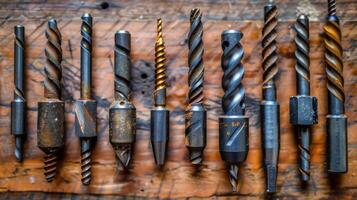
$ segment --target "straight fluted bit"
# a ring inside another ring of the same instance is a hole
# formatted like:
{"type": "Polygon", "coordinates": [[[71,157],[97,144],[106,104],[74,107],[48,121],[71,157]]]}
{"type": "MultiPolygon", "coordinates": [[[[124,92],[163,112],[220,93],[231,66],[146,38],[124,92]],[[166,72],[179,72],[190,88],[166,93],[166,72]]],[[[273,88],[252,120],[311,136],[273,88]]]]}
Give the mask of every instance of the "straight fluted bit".
{"type": "Polygon", "coordinates": [[[238,176],[238,172],[239,170],[238,165],[231,164],[229,167],[229,177],[230,183],[232,187],[232,191],[235,192],[237,192],[238,176]]]}
{"type": "Polygon", "coordinates": [[[206,145],[206,112],[203,103],[204,96],[203,93],[204,73],[203,58],[204,49],[203,48],[203,26],[201,21],[202,15],[201,11],[197,8],[191,10],[190,21],[191,25],[188,37],[188,42],[189,52],[188,59],[189,71],[188,75],[189,89],[189,94],[188,98],[189,103],[188,107],[186,111],[186,119],[185,142],[186,146],[189,151],[190,160],[192,164],[201,164],[203,159],[203,151],[206,145]]]}
{"type": "Polygon", "coordinates": [[[14,82],[15,86],[14,95],[14,99],[11,103],[11,132],[15,137],[15,149],[14,153],[17,160],[21,162],[23,158],[23,144],[26,136],[25,125],[26,105],[26,101],[24,95],[24,79],[25,53],[24,49],[25,41],[25,28],[21,25],[17,25],[14,29],[15,34],[14,49],[15,50],[14,57],[14,82]]]}
{"type": "Polygon", "coordinates": [[[342,37],[340,28],[339,19],[336,15],[336,2],[333,0],[328,0],[328,14],[326,23],[324,26],[324,34],[325,58],[327,79],[328,99],[328,115],[326,116],[327,120],[327,133],[328,137],[327,141],[328,145],[328,171],[332,173],[343,173],[347,172],[348,163],[347,148],[347,118],[345,114],[344,104],[345,100],[343,72],[343,51],[341,43],[341,37],[342,37]]]}

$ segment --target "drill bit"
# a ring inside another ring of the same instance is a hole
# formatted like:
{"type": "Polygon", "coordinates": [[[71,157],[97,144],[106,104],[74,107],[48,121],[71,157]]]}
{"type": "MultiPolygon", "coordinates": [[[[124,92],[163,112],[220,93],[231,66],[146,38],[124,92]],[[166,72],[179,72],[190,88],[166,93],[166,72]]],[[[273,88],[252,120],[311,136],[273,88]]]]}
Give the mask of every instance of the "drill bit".
{"type": "Polygon", "coordinates": [[[24,49],[25,41],[25,28],[21,25],[17,25],[14,29],[15,35],[14,50],[15,48],[14,61],[14,66],[15,70],[14,79],[15,88],[14,93],[14,99],[11,103],[11,132],[15,137],[15,156],[17,160],[21,162],[23,158],[23,146],[26,135],[25,127],[26,101],[24,95],[24,65],[25,65],[24,61],[25,53],[24,49]]]}
{"type": "Polygon", "coordinates": [[[55,19],[50,19],[48,22],[48,26],[46,33],[47,41],[45,51],[46,59],[44,89],[44,95],[46,99],[38,103],[38,123],[37,127],[38,147],[46,153],[44,162],[45,176],[48,182],[51,182],[54,178],[56,174],[56,168],[59,152],[62,148],[64,144],[64,103],[61,99],[61,77],[62,79],[61,70],[62,53],[61,44],[61,35],[57,27],[57,23],[55,19]]]}
{"type": "Polygon", "coordinates": [[[263,37],[262,43],[263,49],[262,56],[263,54],[263,98],[261,104],[261,123],[264,162],[264,166],[266,173],[266,191],[273,194],[276,190],[276,185],[279,151],[280,129],[279,105],[277,101],[276,93],[275,78],[278,72],[277,62],[278,58],[276,40],[277,34],[276,30],[277,22],[277,14],[278,12],[276,6],[270,3],[264,7],[264,25],[262,33],[263,37]]]}
{"type": "Polygon", "coordinates": [[[240,31],[232,30],[227,30],[222,33],[222,44],[223,54],[221,59],[221,63],[224,74],[222,80],[222,86],[224,93],[222,100],[223,115],[219,117],[219,148],[222,159],[230,165],[229,174],[230,182],[234,191],[237,191],[238,166],[246,160],[249,147],[248,137],[249,129],[249,118],[245,114],[245,106],[244,102],[245,96],[245,91],[242,82],[244,75],[244,68],[241,62],[244,54],[243,48],[240,41],[244,35],[240,31]]]}
{"type": "Polygon", "coordinates": [[[96,137],[96,102],[91,96],[91,78],[92,63],[91,59],[92,55],[92,16],[86,12],[82,17],[81,36],[82,34],[81,47],[81,88],[80,92],[81,96],[76,102],[75,107],[76,118],[75,119],[75,128],[77,136],[80,138],[81,152],[82,183],[85,185],[89,185],[91,180],[91,151],[94,141],[96,137]]]}
{"type": "Polygon", "coordinates": [[[290,122],[297,127],[296,128],[299,140],[300,162],[299,170],[303,181],[308,181],[310,176],[310,152],[309,148],[310,144],[310,126],[317,123],[317,98],[310,95],[310,75],[309,66],[310,62],[309,57],[309,22],[308,17],[304,15],[300,15],[298,18],[294,28],[295,28],[296,34],[295,40],[296,48],[295,54],[296,62],[295,68],[296,72],[297,92],[297,96],[290,97],[290,122]]]}
{"type": "Polygon", "coordinates": [[[165,48],[162,33],[162,20],[158,18],[157,23],[157,36],[155,46],[155,79],[154,102],[154,109],[151,110],[151,141],[156,164],[160,166],[164,166],[166,156],[166,152],[169,138],[169,111],[166,107],[166,90],[165,59],[165,48]]]}
{"type": "Polygon", "coordinates": [[[189,103],[188,107],[186,111],[186,119],[185,142],[186,146],[189,150],[190,160],[193,164],[201,164],[203,159],[203,151],[206,145],[206,111],[203,104],[203,97],[204,99],[203,90],[204,76],[203,55],[204,51],[203,46],[203,41],[202,37],[203,33],[203,28],[201,20],[202,14],[199,9],[195,8],[196,9],[191,10],[190,21],[191,24],[188,38],[189,56],[188,54],[189,74],[188,78],[189,86],[189,103]]]}
{"type": "Polygon", "coordinates": [[[324,27],[325,58],[327,79],[328,99],[328,115],[326,116],[327,120],[328,150],[328,171],[332,173],[343,173],[347,172],[348,161],[347,160],[347,118],[345,114],[344,103],[345,99],[344,90],[343,67],[342,55],[343,51],[341,44],[341,32],[339,23],[339,19],[336,15],[336,4],[335,0],[328,0],[328,12],[327,21],[324,27]]]}
{"type": "Polygon", "coordinates": [[[135,133],[136,113],[135,106],[130,101],[131,92],[130,85],[130,70],[131,66],[130,57],[130,44],[131,46],[130,34],[128,31],[122,30],[115,33],[115,57],[114,61],[115,67],[115,80],[114,84],[115,90],[115,100],[112,104],[109,111],[109,124],[110,126],[109,131],[110,141],[116,153],[117,158],[120,170],[127,169],[131,159],[136,132],[135,133]]]}

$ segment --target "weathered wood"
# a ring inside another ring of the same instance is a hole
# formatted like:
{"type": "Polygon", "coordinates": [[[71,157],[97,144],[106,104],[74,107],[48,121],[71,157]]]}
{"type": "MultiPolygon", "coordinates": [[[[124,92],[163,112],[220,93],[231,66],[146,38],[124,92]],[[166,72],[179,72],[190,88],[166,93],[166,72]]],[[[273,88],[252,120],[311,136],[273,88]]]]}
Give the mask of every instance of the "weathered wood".
{"type": "MultiPolygon", "coordinates": [[[[261,85],[262,78],[260,41],[261,37],[263,2],[259,1],[232,4],[237,11],[222,2],[165,3],[160,1],[154,1],[149,3],[124,1],[121,3],[109,2],[109,8],[103,11],[94,7],[99,3],[60,3],[39,1],[34,3],[3,3],[0,9],[0,118],[0,191],[45,192],[118,195],[128,197],[172,198],[201,197],[239,197],[253,199],[264,197],[264,173],[262,167],[262,159],[259,114],[259,102],[261,98],[261,85]],[[241,170],[239,179],[240,189],[238,194],[231,193],[226,168],[219,155],[218,148],[218,128],[217,117],[222,111],[220,105],[222,95],[220,59],[221,54],[220,33],[227,29],[240,29],[245,35],[242,40],[245,51],[245,56],[243,62],[246,72],[243,82],[247,93],[247,111],[250,118],[250,149],[247,161],[241,170]],[[58,175],[53,183],[46,183],[43,174],[43,154],[37,147],[36,131],[37,103],[43,96],[43,74],[46,19],[50,14],[57,17],[63,40],[63,83],[65,87],[63,97],[66,102],[66,142],[58,175]],[[133,100],[138,112],[137,116],[138,128],[134,159],[128,174],[123,174],[116,171],[114,152],[108,140],[108,108],[113,99],[113,58],[114,32],[120,29],[126,29],[132,33],[132,76],[133,100]],[[194,6],[202,7],[205,16],[204,27],[205,102],[208,108],[208,143],[205,151],[203,165],[197,172],[188,161],[187,151],[184,145],[184,114],[187,96],[187,43],[186,39],[189,25],[188,16],[189,9],[194,6]],[[85,11],[92,11],[94,19],[94,40],[93,77],[95,98],[98,102],[98,138],[93,157],[93,174],[91,186],[81,186],[79,141],[74,132],[73,100],[79,97],[80,33],[80,14],[85,11]],[[152,105],[152,95],[154,76],[154,45],[156,34],[156,23],[153,19],[166,9],[164,16],[164,37],[166,44],[168,75],[168,107],[172,112],[168,162],[162,171],[156,169],[149,140],[149,118],[152,105]],[[13,156],[14,140],[10,133],[10,103],[13,97],[13,26],[20,23],[26,26],[26,96],[29,109],[28,116],[28,136],[25,146],[25,160],[22,164],[17,162],[13,156]],[[232,18],[217,17],[219,11],[232,18]],[[243,15],[252,9],[251,18],[243,15]],[[244,10],[244,5],[249,8],[244,12],[238,12],[244,10]]],[[[356,2],[345,0],[338,4],[342,15],[346,20],[342,21],[345,86],[349,134],[349,172],[338,179],[329,179],[325,169],[326,154],[325,150],[326,132],[325,128],[326,102],[326,87],[323,57],[322,28],[323,22],[313,22],[310,27],[311,41],[311,73],[312,95],[317,96],[319,100],[319,124],[313,127],[312,142],[312,163],[311,180],[305,189],[300,184],[298,170],[298,156],[296,136],[288,119],[288,98],[295,94],[294,45],[293,41],[294,33],[291,28],[295,14],[291,14],[297,1],[277,1],[282,6],[278,40],[280,56],[279,62],[278,97],[281,107],[281,145],[277,197],[289,199],[324,198],[348,198],[353,199],[357,197],[357,155],[356,151],[357,109],[357,67],[356,52],[357,24],[355,20],[356,2]]],[[[324,10],[325,1],[318,1],[319,11],[324,10]]],[[[325,14],[319,14],[317,19],[324,18],[325,14]]],[[[12,194],[1,194],[5,197],[12,194]]]]}

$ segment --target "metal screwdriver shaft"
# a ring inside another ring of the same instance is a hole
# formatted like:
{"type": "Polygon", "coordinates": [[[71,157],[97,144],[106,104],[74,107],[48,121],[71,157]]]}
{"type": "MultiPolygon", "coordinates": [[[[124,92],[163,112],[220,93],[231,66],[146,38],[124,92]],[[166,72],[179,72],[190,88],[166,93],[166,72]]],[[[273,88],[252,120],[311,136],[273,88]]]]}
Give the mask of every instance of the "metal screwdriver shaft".
{"type": "Polygon", "coordinates": [[[166,156],[167,146],[169,138],[169,111],[166,107],[166,88],[165,61],[166,59],[164,50],[165,48],[162,33],[162,20],[158,18],[157,23],[157,35],[155,47],[155,79],[154,102],[155,106],[153,110],[151,110],[151,141],[156,164],[160,166],[164,165],[166,156]]]}
{"type": "Polygon", "coordinates": [[[15,69],[14,78],[15,89],[14,94],[14,99],[11,103],[11,132],[15,137],[15,151],[14,151],[16,159],[21,162],[23,159],[23,146],[26,135],[25,127],[26,105],[26,101],[24,95],[24,79],[25,53],[24,49],[25,41],[25,28],[21,25],[17,25],[14,29],[15,35],[14,50],[15,48],[14,61],[14,71],[15,69]]]}
{"type": "Polygon", "coordinates": [[[328,99],[328,115],[326,116],[327,120],[328,150],[328,171],[332,173],[343,173],[347,172],[348,161],[347,160],[347,118],[345,114],[344,104],[345,98],[344,90],[343,67],[342,55],[343,51],[341,44],[341,32],[339,23],[339,19],[336,15],[336,4],[335,0],[328,0],[328,14],[326,23],[324,27],[325,58],[327,79],[328,99]]]}
{"type": "Polygon", "coordinates": [[[186,136],[185,141],[186,146],[189,150],[190,160],[193,164],[201,164],[203,159],[203,151],[206,145],[206,112],[203,103],[203,99],[204,97],[203,92],[204,76],[203,55],[204,51],[203,46],[203,41],[202,37],[203,33],[203,26],[201,21],[202,15],[201,11],[196,8],[191,10],[190,23],[191,21],[190,31],[188,36],[189,56],[188,55],[189,73],[188,79],[189,85],[189,103],[188,107],[186,111],[186,128],[185,132],[186,136]]]}
{"type": "Polygon", "coordinates": [[[232,30],[227,30],[222,33],[222,45],[223,53],[221,63],[224,74],[222,80],[222,87],[224,91],[224,95],[222,99],[222,103],[223,115],[219,117],[219,148],[222,159],[230,165],[229,174],[230,182],[234,191],[237,191],[238,167],[246,159],[249,148],[248,136],[249,130],[249,118],[245,114],[245,103],[244,105],[245,91],[242,82],[244,74],[244,69],[241,62],[244,54],[243,48],[240,41],[243,35],[240,31],[232,30]]]}
{"type": "Polygon", "coordinates": [[[85,185],[89,185],[91,180],[91,150],[94,146],[93,143],[96,136],[96,101],[92,99],[91,90],[91,85],[92,79],[91,75],[92,67],[92,60],[91,62],[92,54],[92,16],[86,12],[82,17],[81,36],[82,34],[81,47],[81,90],[80,88],[81,97],[76,101],[75,108],[76,117],[75,120],[75,128],[77,136],[80,138],[81,150],[82,183],[85,185]]]}

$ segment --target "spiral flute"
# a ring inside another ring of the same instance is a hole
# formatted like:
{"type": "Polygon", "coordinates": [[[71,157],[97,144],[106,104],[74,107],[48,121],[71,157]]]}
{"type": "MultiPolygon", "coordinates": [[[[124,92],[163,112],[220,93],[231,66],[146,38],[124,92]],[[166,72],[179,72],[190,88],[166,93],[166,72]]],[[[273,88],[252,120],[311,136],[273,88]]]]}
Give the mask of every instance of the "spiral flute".
{"type": "Polygon", "coordinates": [[[81,36],[82,34],[81,47],[81,88],[80,92],[82,97],[76,101],[75,106],[75,112],[76,116],[75,121],[75,128],[77,136],[80,138],[81,150],[81,158],[82,180],[83,185],[89,185],[91,181],[91,151],[93,147],[93,143],[96,137],[96,101],[92,99],[91,91],[92,79],[91,75],[92,67],[92,16],[86,12],[82,17],[81,36]]]}
{"type": "Polygon", "coordinates": [[[345,98],[344,92],[343,63],[342,57],[343,50],[341,44],[341,33],[339,19],[336,15],[336,4],[335,0],[328,0],[328,14],[326,23],[324,27],[325,63],[326,63],[327,85],[328,93],[328,115],[326,116],[327,120],[328,150],[328,171],[332,173],[343,173],[347,172],[348,161],[347,160],[347,118],[345,114],[344,104],[345,98]]]}
{"type": "Polygon", "coordinates": [[[264,153],[263,155],[264,159],[264,166],[266,173],[266,191],[273,194],[276,190],[277,166],[278,162],[280,133],[279,126],[280,121],[279,112],[279,105],[276,99],[276,93],[275,78],[278,72],[278,68],[277,63],[278,57],[276,41],[277,34],[276,29],[278,21],[277,20],[277,14],[278,12],[276,6],[271,3],[264,7],[264,20],[262,45],[263,49],[262,56],[263,54],[263,98],[261,104],[261,124],[263,149],[264,153]]]}
{"type": "Polygon", "coordinates": [[[44,95],[46,99],[38,103],[38,129],[37,133],[38,141],[38,147],[46,153],[44,164],[45,176],[48,182],[51,182],[54,178],[56,174],[56,167],[58,159],[58,153],[63,148],[64,142],[64,102],[60,100],[61,98],[61,77],[62,79],[61,70],[62,53],[61,44],[61,35],[58,29],[56,20],[50,19],[48,22],[48,27],[46,30],[47,41],[45,51],[46,59],[44,89],[44,95]]]}
{"type": "Polygon", "coordinates": [[[155,79],[154,102],[154,109],[151,110],[151,142],[156,164],[160,166],[163,166],[165,162],[167,146],[169,138],[169,111],[166,107],[166,89],[165,60],[166,62],[165,53],[165,49],[162,31],[162,20],[158,18],[157,23],[157,36],[155,46],[155,79]]]}
{"type": "Polygon", "coordinates": [[[245,114],[245,103],[244,105],[245,91],[242,82],[244,74],[244,68],[241,62],[244,54],[243,48],[240,41],[243,35],[240,31],[232,30],[227,30],[222,33],[222,45],[223,53],[221,63],[224,74],[222,80],[222,87],[224,91],[224,95],[222,99],[222,103],[223,115],[219,117],[219,146],[222,159],[230,165],[229,172],[229,176],[230,182],[234,191],[237,191],[238,165],[242,164],[246,159],[249,147],[248,137],[249,129],[249,118],[245,114]]]}
{"type": "Polygon", "coordinates": [[[203,97],[204,99],[203,90],[204,76],[203,55],[204,51],[203,46],[203,26],[201,21],[202,15],[201,11],[196,8],[191,10],[190,23],[191,21],[190,31],[188,37],[188,41],[189,53],[188,57],[189,73],[188,77],[189,87],[189,103],[188,107],[186,111],[186,119],[185,142],[186,146],[189,150],[190,160],[193,164],[201,164],[203,159],[203,151],[206,145],[206,112],[203,103],[203,97]]]}

